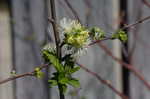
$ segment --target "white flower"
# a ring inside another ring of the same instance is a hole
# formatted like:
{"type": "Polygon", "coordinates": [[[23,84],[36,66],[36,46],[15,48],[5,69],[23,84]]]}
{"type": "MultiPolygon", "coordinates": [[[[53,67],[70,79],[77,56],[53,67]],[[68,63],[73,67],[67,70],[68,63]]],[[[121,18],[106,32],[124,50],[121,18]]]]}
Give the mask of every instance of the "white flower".
{"type": "Polygon", "coordinates": [[[48,50],[53,53],[56,53],[56,45],[53,43],[49,43],[45,45],[42,50],[48,50]]]}
{"type": "Polygon", "coordinates": [[[78,28],[79,29],[83,27],[81,25],[78,21],[64,18],[60,21],[60,25],[61,29],[60,28],[61,32],[71,32],[73,28],[77,28],[76,29],[78,28]]]}
{"type": "Polygon", "coordinates": [[[76,53],[72,54],[72,57],[75,59],[77,59],[86,54],[87,54],[87,48],[81,48],[77,50],[76,53]]]}
{"type": "Polygon", "coordinates": [[[62,29],[66,29],[70,28],[71,24],[72,24],[72,20],[68,19],[68,20],[65,18],[64,18],[60,21],[60,25],[62,29]]]}

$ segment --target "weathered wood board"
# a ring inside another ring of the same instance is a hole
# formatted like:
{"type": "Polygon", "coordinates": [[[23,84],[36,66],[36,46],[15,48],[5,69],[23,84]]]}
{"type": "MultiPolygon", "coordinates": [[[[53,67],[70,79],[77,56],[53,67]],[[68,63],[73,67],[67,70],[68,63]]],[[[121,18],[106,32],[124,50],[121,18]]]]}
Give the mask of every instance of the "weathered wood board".
{"type": "MultiPolygon", "coordinates": [[[[47,17],[46,2],[43,0],[12,0],[12,24],[13,28],[14,44],[13,43],[14,49],[14,54],[13,52],[14,58],[14,63],[15,67],[14,68],[18,74],[19,74],[32,71],[33,69],[34,71],[35,66],[42,64],[40,52],[42,43],[44,42],[45,38],[46,29],[47,25],[47,17]]],[[[47,79],[45,78],[41,80],[42,79],[37,79],[33,77],[24,77],[26,78],[21,78],[17,80],[16,79],[15,90],[15,99],[48,99],[49,92],[48,90],[47,79]]]]}
{"type": "MultiPolygon", "coordinates": [[[[10,73],[12,67],[11,52],[12,48],[11,50],[11,34],[9,21],[10,21],[9,9],[8,8],[7,3],[3,2],[4,3],[0,2],[0,47],[1,45],[0,50],[0,80],[2,80],[11,76],[10,73]]],[[[0,99],[13,99],[13,86],[12,82],[7,83],[2,85],[0,85],[0,99]]]]}
{"type": "MultiPolygon", "coordinates": [[[[146,21],[143,23],[138,25],[134,28],[130,29],[129,35],[130,37],[129,42],[130,50],[133,49],[132,63],[135,67],[136,68],[140,71],[149,83],[150,83],[150,71],[150,51],[149,53],[150,43],[149,39],[150,35],[149,33],[150,29],[150,21],[146,21]]],[[[140,19],[150,15],[150,8],[146,6],[143,4],[142,0],[128,0],[128,18],[129,23],[132,23],[140,19]]],[[[130,77],[130,93],[131,99],[150,99],[150,92],[143,84],[135,75],[131,74],[130,77]]],[[[149,0],[146,1],[150,2],[149,0]]]]}

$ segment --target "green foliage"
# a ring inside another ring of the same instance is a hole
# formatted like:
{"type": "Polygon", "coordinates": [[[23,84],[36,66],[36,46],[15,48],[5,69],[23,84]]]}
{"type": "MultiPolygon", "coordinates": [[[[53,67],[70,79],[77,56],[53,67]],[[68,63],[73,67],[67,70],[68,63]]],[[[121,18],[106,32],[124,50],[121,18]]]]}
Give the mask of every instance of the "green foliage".
{"type": "Polygon", "coordinates": [[[11,76],[16,76],[17,75],[15,70],[13,70],[10,72],[11,76]]]}
{"type": "Polygon", "coordinates": [[[72,86],[76,87],[80,87],[80,85],[79,80],[75,79],[70,79],[69,81],[68,79],[68,84],[70,84],[72,86]]]}
{"type": "Polygon", "coordinates": [[[82,46],[86,45],[86,43],[88,39],[89,35],[88,36],[89,31],[77,21],[75,20],[68,20],[68,21],[65,19],[64,18],[61,22],[60,26],[62,27],[64,35],[65,36],[64,41],[65,43],[73,46],[77,48],[81,48],[82,46]]]}
{"type": "Polygon", "coordinates": [[[102,40],[105,36],[105,32],[99,28],[98,27],[94,27],[90,29],[90,35],[93,40],[102,40]]]}
{"type": "Polygon", "coordinates": [[[50,87],[53,86],[57,86],[58,84],[56,80],[51,80],[53,79],[49,80],[48,81],[49,85],[50,83],[50,87]]]}
{"type": "Polygon", "coordinates": [[[55,54],[51,52],[49,51],[51,50],[43,50],[42,52],[44,60],[48,63],[54,64],[53,65],[57,71],[61,72],[64,71],[63,65],[61,64],[59,59],[57,58],[56,54],[55,54]]]}
{"type": "MultiPolygon", "coordinates": [[[[77,21],[73,20],[69,20],[63,19],[60,23],[60,30],[62,33],[62,38],[64,38],[60,40],[61,49],[65,48],[63,49],[65,50],[62,57],[57,57],[56,50],[56,46],[53,44],[49,44],[49,46],[46,46],[42,51],[42,55],[45,62],[52,65],[55,68],[56,72],[54,72],[52,76],[48,81],[50,87],[57,86],[58,86],[59,89],[61,93],[65,93],[67,90],[67,86],[70,85],[74,87],[80,87],[80,85],[79,80],[76,79],[72,77],[72,74],[76,72],[81,68],[75,65],[76,56],[80,54],[84,49],[86,45],[87,46],[94,40],[102,40],[106,38],[105,33],[103,30],[97,27],[94,27],[89,29],[83,26],[77,21]],[[65,54],[65,51],[69,51],[67,52],[65,54]]],[[[123,42],[126,42],[127,40],[127,35],[123,30],[119,30],[118,32],[112,35],[112,39],[118,39],[123,42]]],[[[41,77],[42,73],[40,69],[41,68],[36,68],[35,71],[35,76],[39,78],[41,77]]]]}
{"type": "Polygon", "coordinates": [[[55,86],[59,86],[59,87],[61,91],[61,92],[65,93],[67,89],[67,85],[70,85],[74,87],[79,87],[80,83],[79,85],[79,81],[74,78],[71,77],[71,73],[72,74],[79,70],[80,68],[76,66],[75,65],[75,64],[72,57],[69,55],[65,56],[62,60],[59,60],[55,53],[54,53],[49,50],[44,49],[42,52],[43,56],[43,57],[45,61],[46,62],[53,65],[56,70],[57,71],[53,73],[53,77],[52,78],[48,80],[48,82],[50,85],[50,87],[55,86]]]}
{"type": "Polygon", "coordinates": [[[44,74],[41,70],[41,68],[37,67],[36,67],[34,71],[34,73],[35,77],[40,78],[41,78],[45,75],[44,74]]]}
{"type": "Polygon", "coordinates": [[[88,35],[89,37],[88,32],[87,30],[75,30],[75,28],[73,32],[72,30],[73,33],[66,33],[65,36],[65,40],[64,40],[66,44],[72,45],[73,46],[77,48],[81,48],[84,44],[85,45],[88,39],[88,35]]]}
{"type": "Polygon", "coordinates": [[[67,89],[67,85],[65,84],[61,84],[60,87],[60,92],[64,94],[66,93],[67,89]]]}
{"type": "Polygon", "coordinates": [[[121,41],[125,43],[126,42],[128,38],[126,33],[124,32],[126,31],[120,30],[118,32],[112,35],[112,39],[119,39],[121,41]]]}

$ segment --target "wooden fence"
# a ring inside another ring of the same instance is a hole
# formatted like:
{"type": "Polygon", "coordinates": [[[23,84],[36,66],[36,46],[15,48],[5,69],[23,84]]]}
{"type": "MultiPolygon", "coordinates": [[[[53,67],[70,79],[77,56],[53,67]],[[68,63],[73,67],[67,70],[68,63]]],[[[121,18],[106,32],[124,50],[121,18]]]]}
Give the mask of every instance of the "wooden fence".
{"type": "MultiPolygon", "coordinates": [[[[19,74],[32,71],[35,67],[43,63],[40,52],[44,43],[47,42],[54,42],[53,34],[53,30],[50,23],[48,23],[48,17],[51,17],[50,6],[49,0],[10,0],[8,7],[8,2],[4,1],[0,1],[0,67],[0,80],[4,79],[10,76],[10,71],[15,70],[17,74],[19,74]]],[[[96,26],[101,28],[109,35],[115,31],[119,27],[120,17],[120,0],[55,0],[56,4],[56,8],[57,20],[61,20],[63,17],[74,19],[80,19],[81,23],[89,27],[96,26]]],[[[18,79],[0,86],[0,99],[59,99],[58,91],[56,87],[52,88],[48,88],[47,77],[51,72],[45,69],[45,77],[42,79],[37,79],[33,77],[27,77],[18,79]]],[[[123,82],[121,65],[117,64],[110,56],[108,56],[99,46],[95,45],[88,49],[88,53],[79,59],[78,61],[91,70],[99,74],[103,79],[107,80],[117,89],[122,92],[123,91],[122,84],[123,82]]],[[[149,40],[149,22],[146,22],[140,25],[137,25],[135,29],[129,29],[129,51],[133,49],[132,60],[132,64],[143,74],[146,79],[150,82],[149,71],[149,40]]],[[[75,89],[69,86],[69,91],[66,95],[66,99],[121,99],[116,94],[105,85],[101,83],[95,78],[83,70],[81,69],[78,73],[74,75],[80,79],[81,85],[81,89],[75,89]]],[[[144,4],[141,0],[125,0],[128,1],[127,7],[128,11],[126,11],[128,20],[125,20],[129,23],[132,23],[146,16],[150,15],[149,7],[144,4]]],[[[131,99],[149,99],[150,96],[149,91],[137,77],[130,73],[129,78],[129,89],[128,89],[131,99]]],[[[109,40],[103,42],[114,54],[116,56],[120,58],[121,56],[121,48],[120,44],[117,40],[113,41],[109,40]]],[[[125,15],[122,12],[121,15],[125,15]]]]}

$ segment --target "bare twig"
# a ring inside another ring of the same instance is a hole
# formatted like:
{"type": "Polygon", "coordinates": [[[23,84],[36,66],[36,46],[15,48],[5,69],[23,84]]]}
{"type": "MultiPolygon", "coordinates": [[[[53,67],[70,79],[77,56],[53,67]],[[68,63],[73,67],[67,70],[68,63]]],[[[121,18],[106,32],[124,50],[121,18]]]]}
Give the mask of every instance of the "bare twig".
{"type": "Polygon", "coordinates": [[[78,65],[87,72],[98,79],[99,81],[107,86],[114,92],[123,99],[130,99],[128,97],[123,94],[123,93],[119,91],[115,88],[113,87],[109,81],[102,79],[102,77],[96,73],[94,72],[93,72],[81,64],[77,63],[76,64],[78,65]]]}
{"type": "Polygon", "coordinates": [[[102,41],[108,40],[113,38],[111,37],[107,37],[101,40],[96,40],[89,44],[87,47],[91,46],[102,41]]]}
{"type": "Polygon", "coordinates": [[[122,30],[130,28],[142,23],[150,19],[150,16],[148,16],[144,18],[139,20],[132,24],[127,25],[120,29],[122,29],[122,30]]]}
{"type": "MultiPolygon", "coordinates": [[[[139,28],[139,24],[138,27],[137,25],[135,29],[132,29],[133,31],[132,30],[133,36],[135,39],[131,41],[133,41],[132,46],[128,52],[128,57],[131,65],[132,61],[132,57],[136,48],[137,44],[138,39],[137,41],[137,39],[139,35],[138,36],[139,32],[138,34],[139,28]]],[[[138,11],[137,16],[137,21],[139,18],[140,20],[143,14],[142,8],[143,6],[141,3],[140,7],[141,6],[138,11]]],[[[133,38],[132,37],[132,39],[133,39],[133,38]]]]}
{"type": "Polygon", "coordinates": [[[14,76],[8,78],[1,81],[0,80],[0,84],[3,84],[10,81],[14,80],[18,78],[21,78],[27,76],[33,76],[33,72],[29,72],[27,73],[26,73],[14,76]]]}
{"type": "Polygon", "coordinates": [[[90,16],[92,8],[92,6],[90,2],[90,0],[84,0],[84,1],[86,5],[86,9],[85,13],[86,11],[85,18],[86,22],[85,20],[87,27],[89,24],[90,16]]]}
{"type": "MultiPolygon", "coordinates": [[[[55,20],[49,17],[48,20],[49,22],[53,24],[55,21],[53,21],[55,20]]],[[[56,24],[57,23],[55,23],[55,24],[56,24]]]]}
{"type": "Polygon", "coordinates": [[[69,8],[77,20],[81,23],[81,21],[79,17],[77,12],[76,11],[69,2],[68,0],[64,0],[66,4],[69,8]]]}
{"type": "Polygon", "coordinates": [[[50,0],[51,12],[52,19],[51,17],[52,20],[51,21],[49,17],[49,21],[53,22],[52,23],[54,34],[56,46],[58,58],[59,57],[60,59],[61,55],[61,48],[59,46],[60,42],[59,33],[57,29],[57,26],[56,21],[57,23],[56,19],[56,15],[55,4],[55,0],[50,0]]]}
{"type": "MultiPolygon", "coordinates": [[[[8,78],[1,81],[0,80],[0,84],[3,84],[10,81],[20,78],[27,76],[34,76],[35,71],[31,71],[33,72],[29,72],[22,74],[13,76],[8,78]]],[[[38,66],[40,69],[42,69],[48,67],[48,64],[45,64],[38,66]]]]}
{"type": "Polygon", "coordinates": [[[146,6],[150,8],[150,3],[146,0],[142,0],[142,1],[146,6]]]}
{"type": "Polygon", "coordinates": [[[142,75],[133,65],[125,63],[125,62],[118,58],[114,56],[110,50],[103,44],[102,43],[98,43],[99,46],[110,56],[116,61],[123,66],[128,69],[136,75],[134,76],[137,76],[150,91],[150,85],[145,79],[142,75]]]}

